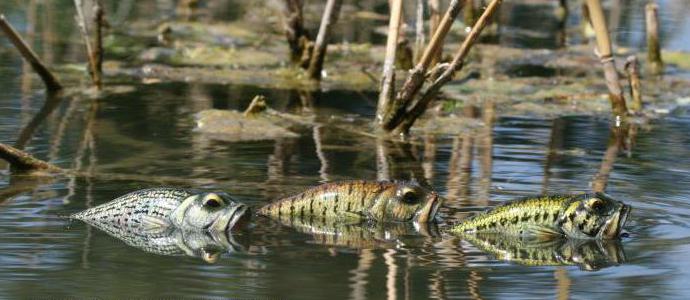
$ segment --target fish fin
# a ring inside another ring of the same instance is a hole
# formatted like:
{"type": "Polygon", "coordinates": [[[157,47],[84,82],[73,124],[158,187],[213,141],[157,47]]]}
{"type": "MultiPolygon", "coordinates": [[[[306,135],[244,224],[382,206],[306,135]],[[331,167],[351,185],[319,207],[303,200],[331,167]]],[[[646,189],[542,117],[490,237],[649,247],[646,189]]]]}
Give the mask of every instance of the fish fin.
{"type": "Polygon", "coordinates": [[[144,231],[151,233],[161,232],[166,230],[171,224],[164,218],[147,215],[142,217],[141,222],[142,220],[142,227],[144,231]]]}
{"type": "Polygon", "coordinates": [[[540,240],[549,240],[558,237],[562,236],[562,233],[552,228],[547,227],[543,226],[531,226],[527,228],[528,235],[532,236],[537,239],[540,240]]]}
{"type": "Polygon", "coordinates": [[[339,212],[337,219],[339,223],[348,224],[358,224],[364,219],[366,219],[362,215],[355,212],[339,212]]]}

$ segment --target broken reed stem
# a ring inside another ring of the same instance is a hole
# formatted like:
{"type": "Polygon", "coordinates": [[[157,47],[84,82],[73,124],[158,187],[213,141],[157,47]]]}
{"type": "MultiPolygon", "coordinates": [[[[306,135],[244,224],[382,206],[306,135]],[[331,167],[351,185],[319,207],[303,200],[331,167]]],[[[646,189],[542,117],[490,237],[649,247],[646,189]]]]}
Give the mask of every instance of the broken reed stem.
{"type": "Polygon", "coordinates": [[[598,54],[600,58],[604,72],[606,84],[609,91],[609,99],[611,103],[613,114],[617,116],[623,116],[627,115],[627,111],[625,99],[620,83],[613,56],[612,55],[612,50],[604,15],[600,0],[586,0],[588,10],[592,25],[595,31],[598,54]]]}
{"type": "Polygon", "coordinates": [[[640,82],[639,70],[637,57],[633,55],[634,56],[629,56],[626,60],[625,69],[628,76],[629,83],[631,90],[631,96],[632,100],[630,108],[633,113],[639,113],[642,109],[641,87],[640,82]]]}
{"type": "Polygon", "coordinates": [[[385,110],[382,126],[385,131],[392,131],[399,123],[401,118],[410,102],[411,102],[422,86],[427,75],[428,70],[432,62],[442,48],[444,40],[454,21],[462,8],[461,0],[451,0],[448,8],[442,19],[438,28],[432,36],[430,41],[416,66],[410,73],[398,94],[385,110]]]}
{"type": "Polygon", "coordinates": [[[414,61],[415,63],[419,61],[425,44],[424,23],[424,0],[417,0],[416,14],[415,33],[415,40],[414,61]]]}
{"type": "Polygon", "coordinates": [[[429,104],[436,96],[444,84],[451,80],[456,71],[461,70],[464,65],[464,61],[466,57],[482,31],[490,21],[492,17],[502,2],[502,0],[492,0],[476,22],[458,50],[450,63],[439,77],[435,79],[418,101],[405,113],[401,122],[397,127],[396,132],[406,134],[414,123],[424,112],[429,104]]]}
{"type": "Polygon", "coordinates": [[[104,53],[103,48],[103,38],[104,16],[104,12],[102,4],[100,0],[95,0],[94,15],[94,23],[96,27],[95,35],[95,48],[93,53],[94,57],[95,64],[94,69],[95,70],[94,83],[98,90],[102,90],[102,78],[103,70],[102,72],[103,56],[104,53]]]}
{"type": "Polygon", "coordinates": [[[384,63],[382,72],[381,85],[377,109],[376,120],[378,124],[383,124],[387,108],[388,108],[393,98],[395,91],[395,68],[396,52],[398,44],[399,31],[401,22],[402,10],[402,0],[392,0],[390,3],[390,16],[384,63]]]}
{"type": "Polygon", "coordinates": [[[47,68],[30,47],[7,21],[4,15],[0,14],[0,28],[5,34],[26,61],[31,65],[34,70],[41,78],[46,88],[50,92],[56,92],[62,89],[62,86],[57,79],[47,68]]]}
{"type": "Polygon", "coordinates": [[[28,153],[8,145],[0,143],[0,157],[8,162],[13,169],[21,171],[37,171],[60,172],[62,171],[62,169],[54,165],[36,158],[28,153]]]}
{"type": "Polygon", "coordinates": [[[251,102],[247,108],[243,113],[243,117],[248,117],[253,116],[267,109],[266,98],[262,95],[258,95],[253,98],[251,102]]]}
{"type": "Polygon", "coordinates": [[[478,10],[475,6],[475,0],[465,0],[464,10],[463,14],[464,22],[465,26],[468,27],[473,26],[476,21],[476,17],[478,10]]]}
{"type": "Polygon", "coordinates": [[[303,25],[303,0],[284,0],[285,6],[284,14],[285,16],[283,24],[285,33],[290,50],[290,57],[293,64],[300,64],[306,43],[308,40],[307,33],[303,25]]]}
{"type": "Polygon", "coordinates": [[[328,0],[325,7],[318,34],[314,44],[314,48],[307,71],[309,78],[316,80],[320,80],[328,42],[327,40],[331,33],[333,25],[337,22],[338,17],[342,3],[342,0],[328,0]]]}
{"type": "Polygon", "coordinates": [[[77,24],[80,30],[81,35],[85,45],[89,68],[89,74],[91,78],[94,85],[97,85],[98,80],[97,70],[97,66],[96,57],[92,46],[89,32],[86,21],[86,18],[83,12],[82,4],[82,0],[74,0],[74,4],[76,9],[77,14],[76,19],[77,24]]]}
{"type": "MultiPolygon", "coordinates": [[[[428,2],[430,17],[429,24],[429,36],[433,35],[439,27],[441,20],[440,5],[439,0],[429,0],[428,2]]],[[[442,61],[442,47],[436,51],[432,57],[431,65],[434,65],[442,61]]]]}
{"type": "Polygon", "coordinates": [[[659,43],[659,34],[658,11],[658,4],[651,2],[645,6],[646,26],[647,46],[648,50],[647,55],[648,63],[650,67],[650,73],[654,75],[659,75],[663,73],[664,65],[661,56],[661,49],[659,43]]]}

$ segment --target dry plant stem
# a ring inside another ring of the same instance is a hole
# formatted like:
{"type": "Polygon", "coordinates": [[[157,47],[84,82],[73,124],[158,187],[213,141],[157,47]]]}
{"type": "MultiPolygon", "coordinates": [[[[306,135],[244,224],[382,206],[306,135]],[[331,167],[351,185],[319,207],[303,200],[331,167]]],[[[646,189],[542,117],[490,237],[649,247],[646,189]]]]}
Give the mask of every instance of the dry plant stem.
{"type": "Polygon", "coordinates": [[[659,34],[658,11],[658,5],[652,2],[647,4],[645,7],[647,46],[648,50],[647,57],[650,68],[651,74],[656,75],[662,74],[664,68],[660,50],[661,50],[659,43],[659,34]]]}
{"type": "Polygon", "coordinates": [[[94,10],[94,23],[96,27],[95,36],[95,47],[93,55],[95,63],[94,70],[95,71],[94,78],[94,84],[100,91],[102,88],[102,78],[103,70],[102,72],[103,56],[104,52],[103,47],[103,29],[105,20],[104,19],[104,12],[103,7],[100,0],[96,0],[94,10]]]}
{"type": "MultiPolygon", "coordinates": [[[[439,0],[429,0],[428,3],[430,15],[430,25],[429,36],[433,35],[439,27],[441,20],[440,5],[439,0]]],[[[442,48],[439,48],[435,53],[435,55],[433,55],[431,65],[434,65],[441,62],[442,52],[442,48]]]]}
{"type": "Polygon", "coordinates": [[[424,27],[424,0],[417,0],[416,18],[415,29],[415,39],[414,62],[418,62],[421,56],[425,42],[424,27]]]}
{"type": "Polygon", "coordinates": [[[383,128],[387,131],[392,131],[398,124],[408,105],[414,98],[423,84],[428,70],[432,63],[433,59],[443,46],[443,42],[454,21],[462,8],[462,4],[461,0],[451,0],[448,8],[442,19],[438,28],[434,33],[420,60],[408,76],[403,86],[386,110],[383,123],[383,128]]]}
{"type": "Polygon", "coordinates": [[[626,61],[625,68],[627,74],[631,90],[631,96],[632,100],[630,108],[633,113],[637,113],[641,112],[642,108],[641,88],[637,56],[629,56],[626,61]]]}
{"type": "Polygon", "coordinates": [[[624,95],[622,90],[612,54],[612,50],[604,15],[600,0],[586,0],[590,18],[596,35],[598,54],[601,60],[606,82],[609,92],[609,97],[614,115],[619,116],[626,116],[627,110],[624,95]]]}
{"type": "Polygon", "coordinates": [[[284,29],[290,50],[291,61],[296,64],[300,63],[303,53],[305,44],[304,39],[308,37],[303,25],[303,0],[284,0],[285,4],[285,8],[284,12],[285,16],[284,23],[284,29]]]}
{"type": "Polygon", "coordinates": [[[62,86],[57,79],[46,67],[31,48],[27,45],[12,26],[6,21],[5,16],[0,14],[0,28],[5,34],[26,61],[28,61],[34,70],[41,78],[49,92],[55,92],[61,90],[62,86]]]}
{"type": "Polygon", "coordinates": [[[314,49],[311,58],[307,72],[310,78],[316,80],[321,80],[321,73],[326,52],[327,46],[327,40],[331,33],[333,25],[337,22],[338,17],[342,3],[342,0],[328,0],[325,7],[324,12],[317,37],[315,41],[314,49]]]}
{"type": "Polygon", "coordinates": [[[383,124],[386,111],[392,101],[395,90],[394,84],[395,78],[395,64],[397,47],[402,13],[402,0],[391,0],[391,15],[389,20],[389,24],[385,56],[381,81],[381,85],[377,109],[376,120],[379,125],[383,124]]]}
{"type": "Polygon", "coordinates": [[[492,0],[492,2],[488,5],[467,36],[451,62],[445,70],[427,89],[418,101],[404,114],[400,124],[396,126],[395,133],[407,134],[414,123],[424,112],[429,104],[436,96],[443,85],[451,80],[455,72],[462,69],[465,59],[484,27],[489,23],[491,18],[502,2],[502,0],[492,0]]]}
{"type": "Polygon", "coordinates": [[[54,165],[36,158],[29,154],[6,144],[0,143],[0,157],[8,162],[13,169],[23,171],[37,171],[60,172],[63,170],[54,165]]]}
{"type": "Polygon", "coordinates": [[[83,39],[85,45],[89,68],[89,74],[95,85],[96,81],[96,63],[93,49],[90,41],[90,37],[86,21],[86,18],[83,12],[82,4],[82,0],[74,0],[74,2],[77,13],[76,21],[83,39]]]}

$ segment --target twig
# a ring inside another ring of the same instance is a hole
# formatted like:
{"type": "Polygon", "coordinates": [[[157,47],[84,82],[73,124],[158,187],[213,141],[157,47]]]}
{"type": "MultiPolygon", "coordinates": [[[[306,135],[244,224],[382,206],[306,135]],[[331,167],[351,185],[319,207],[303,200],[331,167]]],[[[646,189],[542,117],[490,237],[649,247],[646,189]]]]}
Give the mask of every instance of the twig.
{"type": "Polygon", "coordinates": [[[95,35],[95,47],[93,55],[94,55],[95,66],[94,68],[95,72],[94,81],[95,86],[100,90],[102,89],[102,78],[103,70],[102,72],[103,56],[104,52],[103,47],[103,29],[105,20],[104,19],[104,12],[102,4],[100,0],[95,0],[94,15],[94,23],[96,28],[95,35]]]}
{"type": "Polygon", "coordinates": [[[421,57],[422,52],[425,44],[424,23],[424,0],[417,0],[416,18],[415,29],[415,40],[414,59],[414,63],[418,62],[421,57]]]}
{"type": "Polygon", "coordinates": [[[598,54],[600,58],[604,72],[606,82],[609,92],[609,97],[611,104],[613,113],[617,116],[623,116],[627,115],[627,110],[625,100],[612,54],[612,50],[604,15],[600,0],[586,0],[588,10],[592,25],[595,31],[596,37],[598,54]]]}
{"type": "Polygon", "coordinates": [[[14,146],[19,149],[23,149],[26,145],[31,139],[36,129],[57,107],[62,101],[63,96],[50,93],[46,95],[45,102],[39,111],[31,120],[28,124],[24,126],[20,132],[19,136],[14,146]]]}
{"type": "Polygon", "coordinates": [[[25,152],[8,145],[0,143],[0,157],[8,162],[12,168],[21,171],[37,171],[60,172],[62,171],[62,169],[54,165],[36,158],[25,152]]]}
{"type": "Polygon", "coordinates": [[[307,32],[303,25],[303,0],[284,0],[285,4],[284,15],[285,15],[284,22],[284,29],[290,50],[290,55],[291,61],[295,64],[301,63],[301,59],[306,46],[308,42],[307,32]]]}
{"type": "Polygon", "coordinates": [[[382,124],[386,113],[395,92],[394,82],[395,80],[395,63],[399,32],[402,13],[402,0],[391,0],[391,9],[386,47],[386,51],[381,81],[381,86],[378,103],[376,116],[378,124],[382,124]]]}
{"type": "Polygon", "coordinates": [[[456,71],[461,70],[464,64],[464,61],[474,43],[483,29],[489,22],[494,13],[502,2],[502,0],[493,0],[486,8],[465,39],[449,65],[445,70],[429,87],[417,102],[403,115],[403,119],[396,129],[397,133],[407,133],[416,120],[423,114],[429,104],[436,96],[444,84],[451,80],[456,71]]]}
{"type": "Polygon", "coordinates": [[[13,44],[20,53],[24,59],[30,63],[32,67],[41,78],[49,92],[56,92],[62,89],[62,86],[57,79],[46,67],[31,48],[25,43],[16,31],[6,20],[4,15],[0,14],[0,28],[13,44]]]}
{"type": "Polygon", "coordinates": [[[316,80],[320,80],[328,42],[327,40],[331,33],[333,25],[337,22],[338,17],[342,3],[342,0],[328,0],[325,7],[324,12],[317,37],[315,41],[314,48],[307,72],[310,78],[316,80]]]}
{"type": "Polygon", "coordinates": [[[453,22],[459,13],[461,8],[461,4],[460,0],[452,0],[438,28],[434,33],[420,60],[408,76],[403,86],[394,99],[384,111],[383,124],[383,129],[387,131],[392,131],[398,124],[407,107],[418,92],[424,82],[428,70],[436,54],[442,48],[443,42],[453,22]]]}
{"type": "Polygon", "coordinates": [[[243,116],[246,117],[252,116],[257,114],[267,109],[266,99],[265,96],[260,95],[256,95],[252,100],[247,109],[243,112],[243,116]]]}
{"type": "MultiPolygon", "coordinates": [[[[429,36],[432,36],[440,26],[441,19],[440,6],[439,0],[429,0],[428,3],[430,15],[429,36]]],[[[433,55],[431,65],[434,65],[441,62],[442,52],[442,47],[435,52],[435,55],[433,55]]]]}
{"type": "Polygon", "coordinates": [[[90,41],[90,37],[86,21],[86,18],[83,12],[81,0],[74,0],[74,4],[76,9],[77,15],[75,20],[80,30],[81,35],[85,45],[88,62],[89,68],[89,73],[93,81],[94,80],[95,68],[96,63],[92,54],[93,53],[92,46],[90,41]]]}
{"type": "Polygon", "coordinates": [[[652,75],[659,75],[663,73],[664,65],[661,56],[659,41],[658,7],[656,3],[652,2],[645,6],[647,44],[648,51],[647,56],[649,67],[652,75]]]}
{"type": "Polygon", "coordinates": [[[642,109],[642,104],[641,89],[639,72],[637,56],[629,56],[626,60],[625,69],[628,76],[629,83],[631,90],[631,96],[632,100],[630,108],[633,113],[639,113],[642,109]]]}

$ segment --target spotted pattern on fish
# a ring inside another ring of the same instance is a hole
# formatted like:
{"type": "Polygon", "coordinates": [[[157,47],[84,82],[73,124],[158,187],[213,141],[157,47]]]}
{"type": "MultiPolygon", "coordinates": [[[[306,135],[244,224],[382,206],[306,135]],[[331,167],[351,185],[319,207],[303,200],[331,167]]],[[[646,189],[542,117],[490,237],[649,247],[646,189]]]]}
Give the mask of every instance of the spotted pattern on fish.
{"type": "Polygon", "coordinates": [[[142,227],[146,216],[151,217],[167,219],[176,208],[181,204],[183,200],[193,195],[191,191],[175,188],[151,188],[137,191],[127,194],[107,203],[86,210],[72,215],[71,218],[81,220],[90,224],[95,225],[106,232],[110,229],[117,230],[121,229],[135,231],[142,227]]]}
{"type": "Polygon", "coordinates": [[[442,201],[435,192],[427,190],[415,183],[405,182],[371,181],[349,181],[324,184],[311,188],[299,194],[278,200],[259,209],[257,214],[285,220],[295,218],[309,221],[317,219],[336,219],[354,221],[365,219],[380,221],[405,221],[418,220],[426,222],[432,219],[442,201]]]}

